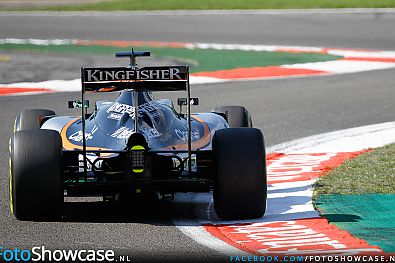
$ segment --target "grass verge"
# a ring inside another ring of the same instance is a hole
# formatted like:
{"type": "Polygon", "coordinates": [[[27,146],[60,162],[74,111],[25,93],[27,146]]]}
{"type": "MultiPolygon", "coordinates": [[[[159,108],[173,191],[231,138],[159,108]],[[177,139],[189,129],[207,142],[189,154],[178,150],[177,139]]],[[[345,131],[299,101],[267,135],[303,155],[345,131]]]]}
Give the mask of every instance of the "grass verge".
{"type": "Polygon", "coordinates": [[[347,161],[340,166],[330,172],[325,176],[319,178],[314,187],[314,199],[317,200],[318,196],[322,195],[337,194],[345,194],[349,195],[354,194],[395,194],[395,144],[391,144],[360,155],[353,159],[347,161]]]}
{"type": "MultiPolygon", "coordinates": [[[[191,65],[191,72],[211,71],[247,67],[253,67],[274,66],[286,64],[291,64],[335,60],[341,58],[337,56],[315,53],[298,53],[276,52],[264,52],[233,50],[196,49],[178,48],[165,48],[145,47],[133,47],[139,50],[150,50],[153,56],[165,57],[181,61],[179,62],[191,65]]],[[[93,46],[65,45],[47,45],[17,44],[0,44],[0,50],[7,51],[22,51],[51,52],[77,54],[108,54],[112,56],[117,51],[128,50],[132,47],[93,46]]]]}
{"type": "Polygon", "coordinates": [[[58,11],[104,11],[127,10],[188,10],[239,9],[287,9],[322,8],[388,8],[395,7],[395,0],[306,0],[247,0],[168,0],[164,1],[152,0],[109,0],[97,3],[69,5],[60,6],[29,8],[19,8],[13,10],[35,10],[58,11]]]}

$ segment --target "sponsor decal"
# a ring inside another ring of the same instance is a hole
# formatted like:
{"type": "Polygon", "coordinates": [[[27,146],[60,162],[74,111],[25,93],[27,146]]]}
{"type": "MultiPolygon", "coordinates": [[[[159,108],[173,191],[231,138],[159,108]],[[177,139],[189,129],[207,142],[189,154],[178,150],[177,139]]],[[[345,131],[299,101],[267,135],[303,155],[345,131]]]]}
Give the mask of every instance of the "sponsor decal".
{"type": "MultiPolygon", "coordinates": [[[[179,129],[175,129],[175,133],[181,140],[186,141],[188,140],[188,132],[187,128],[184,128],[184,130],[179,129]]],[[[192,141],[197,140],[200,138],[200,134],[199,131],[192,131],[191,134],[191,139],[192,141]]]]}
{"type": "MultiPolygon", "coordinates": [[[[118,128],[112,135],[111,133],[111,137],[119,139],[127,139],[134,131],[129,129],[129,128],[123,126],[123,127],[118,128]]],[[[142,131],[147,139],[150,139],[158,137],[161,135],[155,128],[149,128],[143,127],[139,130],[142,131]]]]}
{"type": "MultiPolygon", "coordinates": [[[[191,171],[193,172],[197,172],[197,161],[196,154],[192,154],[191,157],[191,171]]],[[[181,165],[181,163],[178,159],[174,158],[173,159],[173,168],[175,169],[179,169],[181,165]]],[[[184,171],[189,171],[189,168],[188,161],[184,159],[183,166],[184,171]]]]}
{"type": "MultiPolygon", "coordinates": [[[[117,102],[115,102],[107,109],[107,113],[109,113],[108,117],[107,118],[118,120],[121,118],[122,114],[127,114],[131,117],[130,118],[134,119],[134,114],[135,107],[130,105],[117,102]]],[[[155,118],[159,117],[159,113],[158,111],[160,108],[155,101],[151,101],[143,104],[139,105],[138,110],[139,117],[142,117],[144,112],[149,113],[151,117],[155,118]]]]}
{"type": "MultiPolygon", "coordinates": [[[[100,171],[102,170],[103,160],[98,160],[99,157],[95,155],[90,154],[86,154],[87,162],[87,166],[86,164],[87,170],[88,171],[92,171],[92,166],[94,165],[96,171],[100,171]]],[[[84,158],[82,154],[80,154],[78,155],[79,167],[79,172],[83,172],[84,170],[84,158]]]]}
{"type": "Polygon", "coordinates": [[[113,112],[111,113],[107,116],[108,119],[119,120],[121,119],[122,115],[123,114],[113,112]]]}
{"type": "Polygon", "coordinates": [[[107,113],[117,113],[121,115],[126,113],[127,114],[134,119],[134,107],[130,105],[126,104],[118,103],[120,102],[115,102],[107,109],[107,113]]]}
{"type": "MultiPolygon", "coordinates": [[[[179,138],[184,141],[188,141],[188,130],[183,130],[183,131],[179,129],[175,129],[174,131],[178,137],[179,138]]],[[[199,139],[200,135],[198,131],[192,131],[191,134],[191,140],[194,141],[199,139]]]]}
{"type": "Polygon", "coordinates": [[[185,66],[176,66],[172,67],[149,67],[138,69],[139,70],[128,68],[84,68],[84,83],[105,82],[112,82],[134,80],[185,80],[187,71],[185,66]]]}
{"type": "Polygon", "coordinates": [[[143,128],[139,129],[144,132],[144,136],[145,135],[147,139],[157,138],[157,137],[161,136],[161,132],[160,134],[159,131],[154,128],[150,128],[143,127],[143,128]]]}
{"type": "Polygon", "coordinates": [[[159,113],[158,110],[160,110],[160,107],[157,102],[151,101],[150,101],[138,106],[139,107],[139,113],[140,115],[140,111],[150,113],[150,116],[154,118],[159,117],[159,113]]]}
{"type": "Polygon", "coordinates": [[[122,127],[118,128],[112,135],[111,133],[111,137],[119,139],[125,139],[130,137],[130,135],[135,131],[128,129],[130,128],[125,127],[122,127]]]}
{"type": "MultiPolygon", "coordinates": [[[[83,139],[83,133],[80,129],[80,131],[78,131],[69,136],[69,140],[71,140],[77,142],[81,142],[83,139]]],[[[86,140],[90,140],[93,139],[93,135],[98,129],[98,128],[95,124],[94,126],[90,132],[86,132],[85,134],[85,138],[86,140]]]]}

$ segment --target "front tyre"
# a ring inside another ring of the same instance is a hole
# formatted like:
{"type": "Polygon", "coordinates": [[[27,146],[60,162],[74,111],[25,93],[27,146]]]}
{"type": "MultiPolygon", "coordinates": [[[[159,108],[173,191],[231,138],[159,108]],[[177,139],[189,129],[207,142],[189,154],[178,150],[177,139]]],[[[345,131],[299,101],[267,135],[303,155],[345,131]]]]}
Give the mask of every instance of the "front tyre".
{"type": "Polygon", "coordinates": [[[41,221],[51,219],[56,219],[61,216],[63,208],[63,191],[61,178],[62,176],[62,143],[61,138],[58,132],[51,130],[28,130],[15,132],[11,142],[10,185],[11,210],[17,219],[22,220],[36,220],[41,221]]]}
{"type": "Polygon", "coordinates": [[[259,129],[251,128],[229,128],[227,129],[217,130],[214,136],[213,147],[216,169],[216,175],[214,183],[214,207],[215,211],[220,218],[230,220],[259,218],[263,216],[266,210],[267,188],[265,151],[263,134],[259,129]]]}

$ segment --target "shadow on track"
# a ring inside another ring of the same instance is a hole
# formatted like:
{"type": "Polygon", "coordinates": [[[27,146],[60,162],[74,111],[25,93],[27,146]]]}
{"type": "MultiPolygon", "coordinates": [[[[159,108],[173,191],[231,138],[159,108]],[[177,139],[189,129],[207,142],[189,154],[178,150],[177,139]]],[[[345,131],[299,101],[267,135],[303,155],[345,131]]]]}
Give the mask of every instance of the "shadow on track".
{"type": "Polygon", "coordinates": [[[60,221],[65,222],[99,223],[141,223],[159,226],[170,226],[175,225],[171,222],[175,219],[180,220],[187,220],[196,219],[196,215],[194,212],[194,206],[196,205],[192,200],[189,202],[183,200],[182,202],[175,200],[159,200],[155,198],[140,197],[121,201],[97,201],[85,202],[81,201],[71,202],[65,202],[63,217],[60,221]]]}

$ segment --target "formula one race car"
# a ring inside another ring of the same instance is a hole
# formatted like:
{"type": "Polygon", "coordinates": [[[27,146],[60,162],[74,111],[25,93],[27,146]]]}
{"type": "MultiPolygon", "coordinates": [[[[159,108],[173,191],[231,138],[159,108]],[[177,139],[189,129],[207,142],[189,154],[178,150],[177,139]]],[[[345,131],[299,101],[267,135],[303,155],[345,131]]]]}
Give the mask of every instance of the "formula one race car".
{"type": "Polygon", "coordinates": [[[82,101],[70,101],[69,108],[81,108],[81,116],[57,116],[52,110],[36,109],[22,111],[15,121],[14,134],[10,141],[10,206],[15,217],[20,220],[42,220],[61,217],[65,196],[93,196],[114,197],[124,194],[154,193],[158,196],[173,196],[177,192],[213,192],[215,213],[222,219],[245,219],[262,217],[265,211],[267,191],[264,138],[260,130],[252,127],[251,117],[246,109],[240,106],[220,106],[208,113],[191,113],[191,105],[198,103],[198,98],[190,98],[189,66],[148,67],[138,68],[135,61],[137,56],[149,56],[150,52],[132,52],[117,52],[116,57],[130,57],[129,67],[105,68],[81,68],[82,101]],[[87,114],[88,103],[84,96],[87,91],[102,92],[121,91],[116,101],[97,101],[93,113],[87,114]],[[170,99],[154,100],[151,91],[170,91],[187,90],[187,98],[179,98],[180,113],[176,111],[170,99]],[[186,106],[186,114],[180,111],[186,106]]]}

